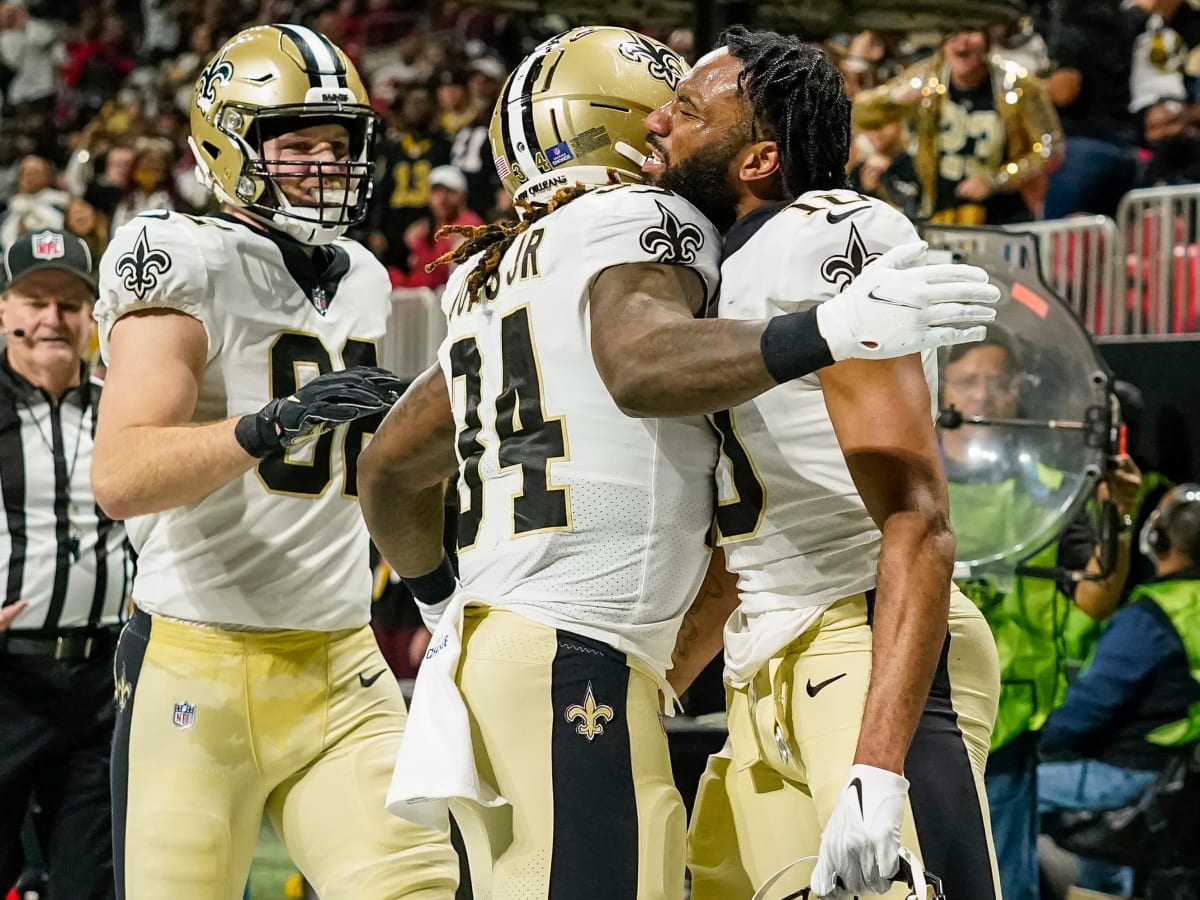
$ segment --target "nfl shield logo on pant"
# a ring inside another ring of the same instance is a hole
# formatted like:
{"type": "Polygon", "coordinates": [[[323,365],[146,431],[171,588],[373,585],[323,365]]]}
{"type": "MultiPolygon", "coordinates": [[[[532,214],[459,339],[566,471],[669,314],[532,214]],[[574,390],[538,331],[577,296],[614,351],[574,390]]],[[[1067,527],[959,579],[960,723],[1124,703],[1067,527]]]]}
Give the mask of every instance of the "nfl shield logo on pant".
{"type": "Polygon", "coordinates": [[[194,725],[196,713],[196,706],[185,701],[174,704],[173,724],[180,729],[187,729],[194,725]]]}

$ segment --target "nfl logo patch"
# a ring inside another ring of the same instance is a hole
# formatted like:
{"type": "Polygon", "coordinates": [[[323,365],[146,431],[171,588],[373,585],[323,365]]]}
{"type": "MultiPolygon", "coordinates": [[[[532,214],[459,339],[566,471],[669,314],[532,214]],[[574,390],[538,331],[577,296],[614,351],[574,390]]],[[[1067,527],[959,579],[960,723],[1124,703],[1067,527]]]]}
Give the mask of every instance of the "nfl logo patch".
{"type": "Polygon", "coordinates": [[[180,729],[187,729],[194,725],[196,714],[196,706],[185,701],[174,704],[173,724],[180,729]]]}
{"type": "Polygon", "coordinates": [[[54,232],[46,231],[32,235],[32,248],[35,258],[46,260],[61,258],[65,255],[65,247],[62,235],[54,232]]]}
{"type": "Polygon", "coordinates": [[[495,157],[495,165],[497,172],[500,177],[508,177],[510,173],[510,168],[507,160],[503,155],[495,157]]]}
{"type": "Polygon", "coordinates": [[[567,143],[563,141],[546,149],[547,158],[551,167],[557,167],[573,159],[573,155],[567,143]]]}

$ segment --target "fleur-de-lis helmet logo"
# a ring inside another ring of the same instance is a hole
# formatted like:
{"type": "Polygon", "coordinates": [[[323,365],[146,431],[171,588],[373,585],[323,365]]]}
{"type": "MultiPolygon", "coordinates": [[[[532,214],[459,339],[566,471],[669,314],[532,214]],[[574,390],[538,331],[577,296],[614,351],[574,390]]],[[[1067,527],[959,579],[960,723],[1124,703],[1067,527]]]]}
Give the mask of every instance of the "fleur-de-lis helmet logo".
{"type": "Polygon", "coordinates": [[[658,262],[690,264],[695,261],[698,250],[703,246],[704,236],[700,229],[692,223],[684,223],[667,207],[661,201],[655,200],[662,218],[660,225],[645,229],[640,236],[640,245],[645,252],[658,254],[658,262]]]}
{"type": "Polygon", "coordinates": [[[867,265],[879,257],[881,253],[869,253],[855,226],[851,224],[849,238],[843,255],[836,255],[829,257],[822,263],[821,274],[824,279],[835,286],[839,293],[856,277],[860,274],[867,265]]]}
{"type": "Polygon", "coordinates": [[[140,301],[158,284],[159,276],[167,272],[171,266],[171,258],[167,253],[159,249],[150,249],[145,228],[143,228],[136,241],[132,250],[122,255],[117,261],[115,271],[121,277],[124,288],[134,294],[140,301]]]}
{"type": "Polygon", "coordinates": [[[201,112],[207,115],[216,99],[215,90],[218,84],[229,82],[233,75],[233,64],[220,55],[212,60],[209,64],[201,73],[198,79],[199,89],[197,96],[196,103],[201,112]]]}
{"type": "Polygon", "coordinates": [[[652,41],[641,35],[630,31],[631,41],[620,45],[619,50],[621,55],[632,62],[646,62],[650,76],[665,83],[674,91],[684,73],[684,66],[680,57],[667,47],[652,41]]]}
{"type": "Polygon", "coordinates": [[[583,704],[576,704],[567,708],[565,715],[567,721],[572,722],[577,719],[581,721],[576,727],[577,733],[586,737],[589,743],[597,736],[604,733],[603,722],[613,720],[614,714],[612,707],[606,704],[596,704],[591,683],[589,680],[583,704]]]}

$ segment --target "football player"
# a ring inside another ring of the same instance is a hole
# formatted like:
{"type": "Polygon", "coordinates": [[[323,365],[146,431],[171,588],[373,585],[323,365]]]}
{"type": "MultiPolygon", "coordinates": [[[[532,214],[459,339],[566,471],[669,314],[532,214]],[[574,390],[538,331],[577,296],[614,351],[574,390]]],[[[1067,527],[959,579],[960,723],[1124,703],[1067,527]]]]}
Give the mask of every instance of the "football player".
{"type": "MultiPolygon", "coordinates": [[[[683,196],[640,183],[645,114],[670,98],[686,66],[669,48],[623,28],[578,28],[541,44],[509,77],[492,118],[491,139],[497,170],[525,213],[517,225],[469,230],[442,301],[450,329],[436,365],[416,381],[363,452],[360,468],[363,510],[378,547],[411,588],[431,626],[455,597],[434,637],[415,690],[413,729],[405,741],[392,790],[393,807],[406,816],[433,790],[404,760],[426,736],[414,723],[433,702],[435,667],[453,681],[469,720],[468,746],[428,755],[432,765],[472,750],[476,774],[510,804],[509,812],[489,813],[494,897],[674,898],[683,895],[684,816],[659,719],[675,635],[707,566],[717,448],[703,415],[809,373],[833,355],[893,354],[979,336],[997,294],[978,269],[953,267],[871,269],[834,304],[758,322],[695,319],[716,298],[720,239],[714,227],[683,196]],[[440,543],[443,480],[457,475],[460,500],[458,531],[462,592],[440,543]],[[867,296],[887,281],[887,300],[867,296]],[[681,417],[651,418],[665,407],[681,417]]],[[[918,243],[888,260],[898,267],[922,251],[918,243]]],[[[432,738],[444,738],[455,724],[448,712],[432,738]]]]}
{"type": "MultiPolygon", "coordinates": [[[[934,427],[936,362],[930,353],[885,360],[848,360],[790,381],[713,417],[722,439],[717,521],[726,560],[737,577],[740,602],[724,627],[729,739],[703,776],[691,828],[692,897],[698,899],[748,896],[789,861],[820,852],[810,885],[820,898],[887,892],[902,842],[943,878],[948,897],[999,898],[982,778],[999,690],[995,646],[981,614],[950,583],[956,541],[949,525],[947,491],[934,427]]],[[[843,189],[850,136],[849,109],[841,75],[819,50],[791,37],[736,28],[680,82],[675,98],[650,116],[646,171],[661,188],[688,185],[700,171],[721,175],[698,205],[715,222],[736,222],[726,235],[718,316],[731,325],[837,301],[871,261],[916,237],[912,224],[886,204],[843,189]]],[[[715,635],[730,607],[717,603],[695,611],[684,635],[715,635]]],[[[888,283],[878,295],[894,296],[888,283]]]]}
{"type": "Polygon", "coordinates": [[[371,585],[366,531],[357,507],[355,467],[358,451],[401,385],[376,365],[389,319],[389,281],[381,264],[343,233],[366,212],[375,120],[360,78],[342,50],[308,28],[278,24],[244,30],[225,44],[200,74],[194,93],[190,139],[201,175],[224,207],[206,218],[151,210],[118,230],[102,260],[97,316],[108,375],[92,475],[98,503],[115,518],[126,519],[140,561],[133,592],[136,605],[115,658],[118,713],[113,761],[114,843],[118,897],[222,900],[241,897],[265,809],[295,862],[322,898],[453,898],[458,864],[446,835],[389,817],[382,806],[407,710],[368,626],[371,585]]]}

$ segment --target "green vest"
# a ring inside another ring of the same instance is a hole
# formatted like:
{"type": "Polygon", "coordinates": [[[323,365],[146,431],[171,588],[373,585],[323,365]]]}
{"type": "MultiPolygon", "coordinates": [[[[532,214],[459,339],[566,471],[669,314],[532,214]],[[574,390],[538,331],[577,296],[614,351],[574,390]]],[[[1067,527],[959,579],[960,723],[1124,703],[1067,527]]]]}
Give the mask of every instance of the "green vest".
{"type": "MultiPolygon", "coordinates": [[[[1052,580],[1022,576],[985,576],[957,582],[960,589],[980,608],[988,622],[996,642],[1000,665],[1001,686],[996,723],[992,734],[991,749],[995,751],[1023,733],[1040,729],[1051,711],[1061,702],[1066,690],[1064,641],[1067,619],[1074,606],[1052,580]]],[[[973,546],[996,546],[996,533],[1001,530],[1010,544],[1016,545],[1014,530],[1025,519],[1019,507],[1033,502],[1026,493],[1018,491],[1012,480],[989,483],[948,482],[959,548],[970,555],[973,546]]],[[[1057,566],[1058,548],[1056,541],[1025,561],[1030,566],[1050,568],[1057,566]]],[[[1051,490],[1061,483],[1062,473],[1039,466],[1038,478],[1051,490]]]]}
{"type": "MultiPolygon", "coordinates": [[[[1200,683],[1200,579],[1164,580],[1139,586],[1131,596],[1131,602],[1145,598],[1156,604],[1168,618],[1183,642],[1192,677],[1200,683]]],[[[1146,738],[1149,742],[1163,746],[1182,746],[1200,739],[1200,702],[1192,704],[1187,718],[1155,728],[1146,738]]]]}

